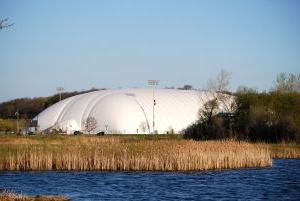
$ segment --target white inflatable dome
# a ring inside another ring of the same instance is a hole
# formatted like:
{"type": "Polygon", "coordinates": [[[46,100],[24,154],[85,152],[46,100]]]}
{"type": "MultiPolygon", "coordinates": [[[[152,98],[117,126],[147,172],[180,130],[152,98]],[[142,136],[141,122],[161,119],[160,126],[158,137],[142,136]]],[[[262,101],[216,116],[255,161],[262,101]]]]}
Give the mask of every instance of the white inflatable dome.
{"type": "MultiPolygon", "coordinates": [[[[170,89],[154,89],[155,102],[154,111],[154,121],[155,123],[153,131],[153,92],[152,88],[144,89],[133,89],[116,89],[96,91],[71,97],[63,100],[51,106],[36,116],[33,120],[37,121],[39,131],[45,131],[53,129],[61,129],[64,133],[72,134],[76,131],[80,131],[86,133],[85,126],[84,126],[89,116],[96,120],[96,128],[91,131],[91,133],[103,132],[107,134],[136,134],[161,133],[173,132],[178,133],[199,119],[198,110],[208,101],[216,97],[216,94],[208,91],[184,90],[170,89]]],[[[222,105],[220,109],[224,109],[222,105]]]]}

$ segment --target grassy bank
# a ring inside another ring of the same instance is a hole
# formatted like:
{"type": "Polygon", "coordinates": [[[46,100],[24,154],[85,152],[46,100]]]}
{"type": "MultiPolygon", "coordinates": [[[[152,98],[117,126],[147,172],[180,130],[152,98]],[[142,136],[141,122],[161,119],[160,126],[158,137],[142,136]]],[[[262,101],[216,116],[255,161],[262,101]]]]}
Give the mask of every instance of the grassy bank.
{"type": "Polygon", "coordinates": [[[0,201],[67,201],[71,200],[65,197],[59,196],[42,196],[40,195],[32,197],[26,196],[21,194],[17,194],[12,192],[6,191],[4,191],[0,193],[0,201]]]}
{"type": "Polygon", "coordinates": [[[239,168],[262,167],[267,167],[272,165],[269,149],[263,146],[243,142],[229,141],[200,141],[184,140],[177,136],[114,136],[61,136],[33,136],[29,137],[17,136],[0,136],[0,170],[78,170],[83,171],[88,170],[111,171],[192,171],[216,169],[239,168]]]}

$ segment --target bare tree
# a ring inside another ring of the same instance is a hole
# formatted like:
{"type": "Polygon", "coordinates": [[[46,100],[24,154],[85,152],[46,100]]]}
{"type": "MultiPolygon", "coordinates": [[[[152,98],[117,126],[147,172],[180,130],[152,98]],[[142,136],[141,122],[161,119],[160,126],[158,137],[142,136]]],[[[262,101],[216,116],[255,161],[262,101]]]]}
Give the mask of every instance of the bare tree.
{"type": "Polygon", "coordinates": [[[290,74],[283,73],[281,73],[277,75],[275,82],[275,89],[276,91],[285,92],[300,92],[300,73],[298,74],[288,73],[290,74]]]}
{"type": "Polygon", "coordinates": [[[231,78],[231,73],[230,73],[223,69],[220,70],[222,71],[220,71],[215,79],[210,79],[207,84],[207,88],[210,90],[212,90],[218,92],[225,92],[229,91],[229,87],[231,78]]]}
{"type": "Polygon", "coordinates": [[[258,90],[256,88],[252,87],[242,86],[238,86],[236,92],[239,93],[258,93],[258,90]]]}
{"type": "Polygon", "coordinates": [[[148,124],[144,121],[142,121],[139,126],[139,127],[143,133],[144,135],[146,133],[147,125],[148,124]]]}
{"type": "Polygon", "coordinates": [[[83,126],[86,132],[87,131],[90,135],[90,132],[94,131],[97,127],[97,121],[95,117],[93,117],[89,116],[88,118],[83,121],[83,126]]]}
{"type": "Polygon", "coordinates": [[[7,23],[8,21],[7,17],[6,19],[0,19],[0,29],[7,28],[13,25],[13,23],[7,23]]]}
{"type": "MultiPolygon", "coordinates": [[[[199,129],[200,135],[204,138],[211,136],[219,136],[224,137],[233,130],[225,131],[225,127],[227,127],[224,122],[229,122],[231,117],[236,105],[233,97],[229,91],[229,87],[230,83],[231,75],[230,73],[222,69],[215,79],[210,79],[207,84],[207,101],[200,108],[198,112],[199,118],[199,129]]],[[[231,128],[229,123],[227,125],[231,128]]]]}
{"type": "Polygon", "coordinates": [[[204,107],[200,109],[198,113],[199,117],[199,121],[202,122],[206,122],[211,123],[213,115],[215,115],[216,114],[219,107],[219,103],[217,99],[215,98],[213,99],[208,101],[202,106],[204,107]]]}
{"type": "Polygon", "coordinates": [[[167,134],[174,134],[175,132],[173,127],[171,126],[169,126],[168,129],[167,134]]]}
{"type": "Polygon", "coordinates": [[[213,95],[215,100],[213,101],[217,103],[215,103],[213,109],[216,110],[221,106],[227,111],[225,112],[232,112],[235,107],[234,103],[231,99],[233,98],[230,96],[229,89],[231,77],[231,73],[230,73],[223,69],[221,69],[221,70],[218,74],[215,79],[210,79],[207,84],[207,90],[211,92],[213,95]]]}

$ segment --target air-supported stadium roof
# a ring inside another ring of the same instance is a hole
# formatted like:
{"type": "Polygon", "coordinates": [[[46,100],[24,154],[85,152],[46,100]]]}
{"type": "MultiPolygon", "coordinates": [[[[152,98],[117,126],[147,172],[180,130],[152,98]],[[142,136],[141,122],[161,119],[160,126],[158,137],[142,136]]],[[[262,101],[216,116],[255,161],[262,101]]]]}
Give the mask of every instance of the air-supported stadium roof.
{"type": "MultiPolygon", "coordinates": [[[[155,104],[153,113],[153,88],[141,89],[134,89],[118,89],[102,90],[74,96],[63,100],[49,107],[34,118],[38,123],[38,129],[42,131],[54,129],[59,129],[71,135],[75,131],[81,131],[85,132],[85,123],[89,116],[96,120],[96,128],[90,133],[96,133],[101,132],[119,134],[132,134],[153,133],[153,117],[154,115],[154,132],[161,133],[173,132],[178,133],[193,123],[198,120],[198,110],[208,101],[216,97],[216,93],[207,91],[166,89],[154,89],[155,104]]],[[[221,105],[221,110],[224,109],[225,105],[221,105]]]]}

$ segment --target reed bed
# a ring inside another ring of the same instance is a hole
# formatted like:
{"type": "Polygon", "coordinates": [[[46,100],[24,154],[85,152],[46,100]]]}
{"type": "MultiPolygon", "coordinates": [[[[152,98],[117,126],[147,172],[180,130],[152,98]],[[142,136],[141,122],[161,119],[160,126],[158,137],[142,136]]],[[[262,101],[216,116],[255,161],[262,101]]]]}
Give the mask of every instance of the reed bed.
{"type": "Polygon", "coordinates": [[[283,144],[273,144],[269,145],[264,145],[268,147],[269,147],[271,153],[271,157],[274,158],[279,159],[277,158],[284,159],[300,159],[300,147],[299,145],[283,144]]]}
{"type": "Polygon", "coordinates": [[[29,197],[22,194],[16,194],[16,193],[4,190],[0,194],[0,201],[67,201],[71,200],[65,197],[59,196],[40,196],[40,195],[32,197],[29,197]]]}
{"type": "MultiPolygon", "coordinates": [[[[244,142],[239,142],[230,140],[224,141],[200,141],[169,139],[160,138],[156,140],[144,139],[136,137],[98,137],[74,136],[72,137],[61,137],[38,140],[33,138],[27,138],[20,140],[21,143],[12,143],[8,140],[4,143],[0,140],[0,170],[21,170],[32,171],[51,170],[92,171],[195,171],[217,169],[240,168],[263,167],[268,167],[272,165],[271,155],[268,148],[244,142]]],[[[19,138],[11,139],[14,142],[19,138]]]]}

